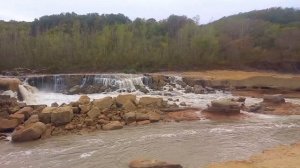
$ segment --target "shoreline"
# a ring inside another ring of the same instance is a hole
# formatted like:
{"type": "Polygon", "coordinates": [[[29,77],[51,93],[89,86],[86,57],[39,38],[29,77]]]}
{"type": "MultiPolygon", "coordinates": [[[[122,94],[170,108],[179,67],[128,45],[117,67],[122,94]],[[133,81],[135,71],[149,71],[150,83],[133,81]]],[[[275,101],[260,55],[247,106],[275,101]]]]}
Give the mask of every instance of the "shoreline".
{"type": "Polygon", "coordinates": [[[300,141],[299,142],[288,145],[282,145],[268,149],[264,150],[259,154],[254,155],[249,158],[250,159],[224,162],[220,163],[214,163],[207,166],[207,168],[255,168],[297,168],[300,164],[300,141]]]}

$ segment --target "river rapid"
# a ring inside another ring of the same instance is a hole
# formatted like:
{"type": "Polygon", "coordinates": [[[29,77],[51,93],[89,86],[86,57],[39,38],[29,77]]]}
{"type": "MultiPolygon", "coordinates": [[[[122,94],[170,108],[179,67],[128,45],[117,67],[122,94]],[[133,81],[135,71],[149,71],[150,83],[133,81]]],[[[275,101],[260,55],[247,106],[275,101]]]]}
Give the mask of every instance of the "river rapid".
{"type": "MultiPolygon", "coordinates": [[[[210,163],[223,161],[244,159],[267,148],[282,144],[289,144],[300,140],[300,116],[278,116],[257,114],[242,112],[251,117],[241,120],[234,120],[218,121],[202,120],[190,122],[170,122],[166,123],[162,122],[143,126],[128,126],[120,130],[110,131],[98,131],[90,133],[83,133],[80,135],[71,135],[52,137],[48,139],[31,142],[14,144],[9,142],[0,142],[0,168],[68,168],[70,167],[75,168],[127,168],[130,161],[136,159],[142,158],[147,159],[158,159],[181,164],[185,168],[201,168],[210,163]]],[[[204,108],[209,104],[211,100],[228,97],[234,97],[228,92],[217,91],[216,93],[204,94],[185,93],[181,88],[175,88],[170,92],[166,87],[165,91],[150,91],[149,96],[162,97],[166,100],[177,100],[170,103],[177,103],[184,102],[191,107],[204,108]]],[[[27,89],[25,101],[30,104],[45,104],[49,105],[54,102],[60,103],[68,103],[72,101],[76,101],[81,95],[70,95],[34,89],[30,91],[27,89]]],[[[101,98],[107,96],[118,96],[118,92],[91,94],[89,95],[92,99],[101,98]]],[[[261,101],[261,99],[247,98],[246,105],[250,105],[261,101]]],[[[146,95],[138,91],[131,93],[139,97],[146,95]]],[[[300,101],[296,99],[288,99],[294,103],[299,103],[300,101]]]]}

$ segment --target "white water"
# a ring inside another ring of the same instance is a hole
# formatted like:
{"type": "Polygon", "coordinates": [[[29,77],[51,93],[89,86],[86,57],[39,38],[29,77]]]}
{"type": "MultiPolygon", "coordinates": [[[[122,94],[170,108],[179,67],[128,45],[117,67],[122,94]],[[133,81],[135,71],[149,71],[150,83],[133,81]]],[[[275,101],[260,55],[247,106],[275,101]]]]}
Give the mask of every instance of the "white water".
{"type": "MultiPolygon", "coordinates": [[[[170,86],[166,86],[164,91],[150,91],[150,93],[146,94],[138,91],[129,93],[127,92],[121,94],[135,94],[138,98],[145,96],[157,97],[161,97],[165,100],[170,100],[167,102],[172,103],[176,103],[178,106],[181,102],[185,102],[189,106],[200,108],[206,108],[209,103],[213,100],[223,98],[236,98],[227,92],[217,91],[216,93],[204,94],[184,93],[184,90],[181,88],[174,88],[173,91],[167,91],[170,86]]],[[[77,94],[73,95],[67,95],[60,93],[47,92],[43,91],[39,91],[33,87],[28,87],[28,85],[20,85],[20,91],[26,103],[32,105],[39,104],[43,104],[50,105],[55,102],[59,104],[73,102],[79,99],[81,95],[77,94]]],[[[119,92],[115,91],[116,92],[91,94],[86,94],[92,99],[98,99],[103,98],[108,96],[115,97],[120,94],[119,92]]],[[[261,99],[248,97],[246,100],[246,105],[251,105],[257,103],[261,101],[261,99]]]]}

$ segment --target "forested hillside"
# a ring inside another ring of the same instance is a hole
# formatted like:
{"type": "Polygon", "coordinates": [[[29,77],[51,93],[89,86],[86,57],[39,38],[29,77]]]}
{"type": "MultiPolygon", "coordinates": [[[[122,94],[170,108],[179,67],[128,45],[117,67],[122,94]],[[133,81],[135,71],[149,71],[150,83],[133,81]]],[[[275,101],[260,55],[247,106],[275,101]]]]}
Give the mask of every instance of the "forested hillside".
{"type": "Polygon", "coordinates": [[[32,22],[18,22],[12,21],[8,22],[0,21],[0,70],[22,67],[34,69],[46,69],[50,72],[62,72],[123,71],[127,72],[142,71],[181,70],[191,70],[227,68],[234,68],[241,69],[250,68],[269,69],[287,71],[300,70],[300,10],[290,9],[273,8],[265,10],[254,11],[223,18],[210,24],[199,25],[198,19],[191,19],[184,16],[178,16],[172,15],[165,20],[157,21],[153,19],[139,19],[132,20],[121,14],[100,15],[96,14],[78,15],[74,13],[69,13],[57,15],[44,16],[32,22]]]}

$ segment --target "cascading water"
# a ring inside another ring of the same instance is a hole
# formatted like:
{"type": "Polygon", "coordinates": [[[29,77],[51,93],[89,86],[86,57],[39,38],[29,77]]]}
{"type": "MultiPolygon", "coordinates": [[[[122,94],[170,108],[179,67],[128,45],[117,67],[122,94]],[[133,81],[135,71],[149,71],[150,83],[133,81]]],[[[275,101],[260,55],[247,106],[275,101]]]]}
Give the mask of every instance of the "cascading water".
{"type": "Polygon", "coordinates": [[[40,90],[61,93],[65,93],[71,88],[77,85],[84,93],[84,89],[91,87],[100,87],[98,88],[104,87],[104,90],[103,89],[94,93],[99,93],[104,91],[106,89],[113,91],[119,90],[132,92],[137,90],[136,86],[140,87],[144,87],[149,85],[150,81],[147,77],[142,75],[122,74],[94,74],[80,75],[82,74],[74,75],[63,74],[59,75],[51,75],[49,76],[45,75],[28,77],[26,80],[29,84],[36,87],[40,90]]]}
{"type": "Polygon", "coordinates": [[[38,92],[37,88],[31,86],[25,83],[23,85],[19,85],[19,90],[22,97],[27,104],[36,104],[37,102],[36,98],[34,94],[38,92]]]}

